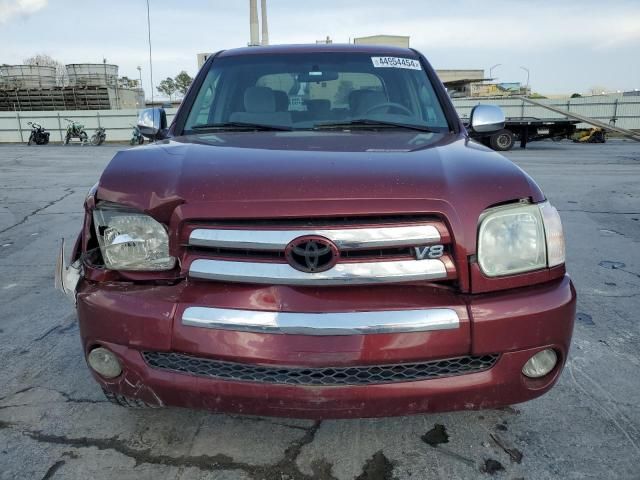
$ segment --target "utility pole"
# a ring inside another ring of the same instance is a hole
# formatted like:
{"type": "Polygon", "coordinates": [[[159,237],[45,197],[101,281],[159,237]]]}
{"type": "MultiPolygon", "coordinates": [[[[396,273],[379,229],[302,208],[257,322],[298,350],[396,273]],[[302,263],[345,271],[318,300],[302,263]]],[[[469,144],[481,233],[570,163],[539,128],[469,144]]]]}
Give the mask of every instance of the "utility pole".
{"type": "Polygon", "coordinates": [[[258,23],[257,0],[250,0],[250,39],[249,46],[256,46],[260,44],[259,40],[258,23]]]}
{"type": "Polygon", "coordinates": [[[154,98],[154,88],[153,79],[152,56],[151,32],[150,21],[150,9],[149,0],[146,0],[147,10],[148,37],[149,53],[150,76],[151,90],[151,105],[153,108],[154,98]]]}
{"type": "Polygon", "coordinates": [[[528,68],[523,66],[520,66],[520,69],[524,70],[527,74],[526,89],[528,93],[529,89],[530,73],[530,72],[528,68]]]}
{"type": "Polygon", "coordinates": [[[261,45],[269,45],[268,23],[267,18],[267,7],[266,0],[261,0],[261,9],[262,31],[262,38],[261,45]]]}
{"type": "Polygon", "coordinates": [[[141,96],[142,98],[139,106],[144,109],[145,107],[144,91],[142,81],[142,69],[140,65],[139,65],[136,67],[139,73],[139,81],[138,86],[139,92],[137,95],[138,101],[137,99],[136,104],[137,106],[141,96]]]}
{"type": "Polygon", "coordinates": [[[496,64],[492,66],[491,66],[489,70],[489,76],[491,80],[493,77],[492,73],[493,69],[494,69],[502,65],[503,64],[496,64]]]}

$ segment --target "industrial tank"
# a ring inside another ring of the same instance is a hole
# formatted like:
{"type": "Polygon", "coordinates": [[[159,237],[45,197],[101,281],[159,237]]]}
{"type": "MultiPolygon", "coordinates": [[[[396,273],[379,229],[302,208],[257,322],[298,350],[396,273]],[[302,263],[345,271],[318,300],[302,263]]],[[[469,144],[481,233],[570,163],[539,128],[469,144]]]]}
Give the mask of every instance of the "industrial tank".
{"type": "Polygon", "coordinates": [[[66,68],[69,80],[69,85],[82,87],[87,86],[116,86],[118,77],[118,65],[102,63],[103,64],[67,64],[66,68]]]}
{"type": "Polygon", "coordinates": [[[12,65],[10,66],[4,66],[0,67],[0,84],[2,88],[9,89],[25,88],[29,89],[50,88],[56,87],[56,68],[52,66],[26,65],[12,65]]]}

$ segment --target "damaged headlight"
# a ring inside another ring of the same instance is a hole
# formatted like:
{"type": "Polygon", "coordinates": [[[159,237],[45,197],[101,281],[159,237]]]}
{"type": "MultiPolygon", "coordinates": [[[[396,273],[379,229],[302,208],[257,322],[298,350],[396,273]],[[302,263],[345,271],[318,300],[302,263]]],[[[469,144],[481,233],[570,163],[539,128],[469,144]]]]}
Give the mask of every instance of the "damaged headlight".
{"type": "Polygon", "coordinates": [[[556,208],[552,206],[548,201],[538,205],[542,214],[545,231],[547,250],[548,267],[554,267],[565,263],[565,240],[560,216],[556,208]]]}
{"type": "Polygon", "coordinates": [[[99,245],[105,265],[108,269],[119,270],[167,270],[173,268],[175,264],[175,258],[169,255],[169,244],[168,235],[165,227],[151,217],[141,213],[115,208],[96,208],[93,213],[94,223],[99,245]]]}
{"type": "Polygon", "coordinates": [[[503,206],[487,210],[480,219],[478,242],[478,262],[483,273],[490,277],[494,277],[526,272],[559,265],[565,262],[564,239],[562,227],[557,210],[548,203],[548,201],[540,204],[520,204],[503,206]]]}

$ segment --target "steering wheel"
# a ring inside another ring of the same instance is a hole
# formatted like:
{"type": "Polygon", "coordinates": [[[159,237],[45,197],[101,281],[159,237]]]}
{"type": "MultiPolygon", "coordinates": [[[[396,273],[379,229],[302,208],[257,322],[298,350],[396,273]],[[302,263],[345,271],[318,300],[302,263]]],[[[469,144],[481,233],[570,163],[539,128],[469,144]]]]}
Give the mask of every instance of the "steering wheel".
{"type": "Polygon", "coordinates": [[[392,102],[385,102],[373,106],[367,109],[364,113],[365,115],[372,113],[377,110],[384,108],[395,108],[405,113],[409,116],[413,116],[413,112],[403,105],[398,103],[392,102]]]}

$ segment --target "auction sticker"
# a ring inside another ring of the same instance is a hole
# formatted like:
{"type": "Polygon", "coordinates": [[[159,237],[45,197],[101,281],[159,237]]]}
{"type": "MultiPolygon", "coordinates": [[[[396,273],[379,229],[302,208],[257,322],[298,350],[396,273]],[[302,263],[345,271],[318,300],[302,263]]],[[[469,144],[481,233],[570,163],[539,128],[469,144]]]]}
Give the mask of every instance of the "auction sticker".
{"type": "Polygon", "coordinates": [[[418,60],[414,59],[398,57],[371,57],[373,64],[374,68],[400,68],[416,70],[421,70],[422,68],[420,63],[418,60]]]}

